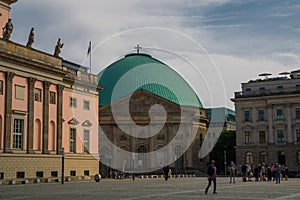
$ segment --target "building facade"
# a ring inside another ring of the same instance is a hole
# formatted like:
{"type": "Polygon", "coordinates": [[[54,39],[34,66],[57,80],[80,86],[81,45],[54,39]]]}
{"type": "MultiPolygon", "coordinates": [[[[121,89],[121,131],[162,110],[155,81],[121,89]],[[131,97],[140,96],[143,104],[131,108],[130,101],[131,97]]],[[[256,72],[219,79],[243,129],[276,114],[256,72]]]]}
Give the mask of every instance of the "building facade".
{"type": "Polygon", "coordinates": [[[162,168],[166,163],[170,163],[173,173],[195,173],[206,170],[207,158],[199,159],[199,152],[201,143],[206,134],[206,128],[207,120],[204,109],[195,94],[185,81],[174,71],[170,67],[146,54],[130,54],[107,67],[105,71],[101,73],[99,81],[103,89],[100,93],[99,121],[102,132],[99,145],[100,160],[104,167],[102,173],[104,176],[108,176],[112,166],[121,171],[133,171],[136,173],[150,173],[162,168]],[[119,90],[116,97],[111,97],[117,82],[126,75],[126,81],[119,90]],[[159,104],[165,109],[166,113],[153,110],[150,115],[151,106],[159,104]],[[121,149],[132,154],[138,153],[136,156],[127,155],[123,156],[119,153],[121,149]],[[151,131],[156,129],[156,127],[161,127],[157,134],[149,136],[151,131]],[[165,151],[156,153],[152,155],[145,155],[148,153],[154,152],[164,148],[166,147],[165,151]],[[137,74],[133,72],[142,66],[141,73],[137,74]],[[129,135],[125,130],[137,134],[136,137],[129,135]],[[126,115],[127,110],[126,103],[129,103],[129,109],[130,115],[126,115]],[[196,134],[192,141],[188,142],[191,138],[192,131],[196,134]],[[182,134],[178,135],[179,127],[184,130],[182,134]],[[173,86],[166,87],[169,80],[173,86]],[[142,77],[141,83],[137,82],[138,77],[142,77]],[[111,106],[117,106],[118,109],[113,110],[111,106]],[[160,80],[164,80],[164,85],[161,85],[160,80]],[[196,101],[192,101],[193,97],[196,97],[196,101]],[[147,128],[142,130],[138,126],[147,128]],[[167,115],[165,121],[163,114],[167,115]],[[126,128],[120,128],[120,124],[124,127],[126,128]],[[176,90],[182,92],[177,93],[176,90]],[[178,95],[171,92],[171,90],[178,95]]]}
{"type": "Polygon", "coordinates": [[[65,152],[65,165],[64,172],[65,176],[88,177],[95,175],[99,171],[98,152],[98,95],[97,76],[88,73],[86,68],[38,50],[0,38],[0,153],[0,181],[55,177],[60,177],[62,173],[62,152],[65,152]]]}
{"type": "Polygon", "coordinates": [[[251,164],[263,163],[272,164],[277,163],[288,166],[291,171],[299,171],[300,157],[300,84],[299,73],[296,71],[291,73],[290,77],[280,77],[251,80],[246,83],[242,83],[242,92],[236,92],[233,100],[235,104],[236,116],[236,135],[237,143],[236,150],[237,162],[240,164],[244,162],[251,164]]]}

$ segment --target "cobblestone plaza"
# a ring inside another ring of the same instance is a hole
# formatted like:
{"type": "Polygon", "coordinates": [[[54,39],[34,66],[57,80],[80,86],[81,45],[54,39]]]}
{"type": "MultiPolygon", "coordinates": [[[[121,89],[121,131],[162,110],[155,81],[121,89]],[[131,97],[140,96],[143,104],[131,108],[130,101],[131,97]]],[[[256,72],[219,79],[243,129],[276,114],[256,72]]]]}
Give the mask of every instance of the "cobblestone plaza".
{"type": "Polygon", "coordinates": [[[282,181],[280,185],[273,182],[242,182],[240,177],[235,184],[229,184],[229,178],[218,178],[217,195],[212,195],[212,187],[206,196],[204,192],[207,182],[205,177],[198,178],[172,178],[167,182],[163,178],[141,179],[137,179],[134,181],[128,179],[124,180],[103,179],[99,182],[69,182],[62,185],[59,183],[48,183],[17,185],[4,185],[0,186],[0,199],[3,200],[31,199],[30,200],[45,199],[70,199],[74,200],[79,199],[120,199],[125,200],[148,199],[180,200],[183,199],[236,199],[262,200],[269,199],[300,199],[300,179],[290,179],[287,181],[282,181]]]}

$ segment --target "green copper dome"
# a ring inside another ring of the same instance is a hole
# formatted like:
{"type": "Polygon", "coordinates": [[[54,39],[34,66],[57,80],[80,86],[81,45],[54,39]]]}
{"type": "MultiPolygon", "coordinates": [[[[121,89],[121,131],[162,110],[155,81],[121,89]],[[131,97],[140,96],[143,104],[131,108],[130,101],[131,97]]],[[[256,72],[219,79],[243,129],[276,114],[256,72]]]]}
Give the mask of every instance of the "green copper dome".
{"type": "Polygon", "coordinates": [[[98,85],[103,87],[104,89],[99,92],[99,105],[102,106],[109,104],[138,90],[143,89],[158,96],[170,101],[179,105],[190,106],[203,108],[202,104],[193,90],[185,80],[175,71],[165,64],[147,54],[130,54],[111,64],[99,74],[99,80],[98,85]]]}

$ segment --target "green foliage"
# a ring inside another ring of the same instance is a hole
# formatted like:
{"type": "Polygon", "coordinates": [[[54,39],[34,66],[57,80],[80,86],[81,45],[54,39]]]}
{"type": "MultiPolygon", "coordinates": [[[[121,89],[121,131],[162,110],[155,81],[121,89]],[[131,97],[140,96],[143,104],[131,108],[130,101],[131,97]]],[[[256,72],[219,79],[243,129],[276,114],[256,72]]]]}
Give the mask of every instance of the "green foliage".
{"type": "Polygon", "coordinates": [[[216,144],[210,154],[210,159],[211,159],[215,160],[215,164],[219,174],[221,170],[224,173],[225,164],[224,159],[225,158],[224,154],[225,152],[223,151],[226,151],[226,162],[228,166],[232,160],[233,161],[236,163],[236,154],[235,150],[236,142],[236,131],[223,131],[220,136],[217,143],[216,144]]]}

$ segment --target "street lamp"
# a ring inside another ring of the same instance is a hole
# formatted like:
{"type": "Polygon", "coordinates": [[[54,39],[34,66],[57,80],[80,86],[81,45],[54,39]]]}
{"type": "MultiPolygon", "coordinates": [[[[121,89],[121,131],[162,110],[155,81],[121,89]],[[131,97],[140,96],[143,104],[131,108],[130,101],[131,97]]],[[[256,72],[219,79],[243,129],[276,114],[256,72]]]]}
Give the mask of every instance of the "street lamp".
{"type": "Polygon", "coordinates": [[[226,168],[227,164],[226,159],[226,150],[224,150],[224,175],[226,175],[226,168]]]}

